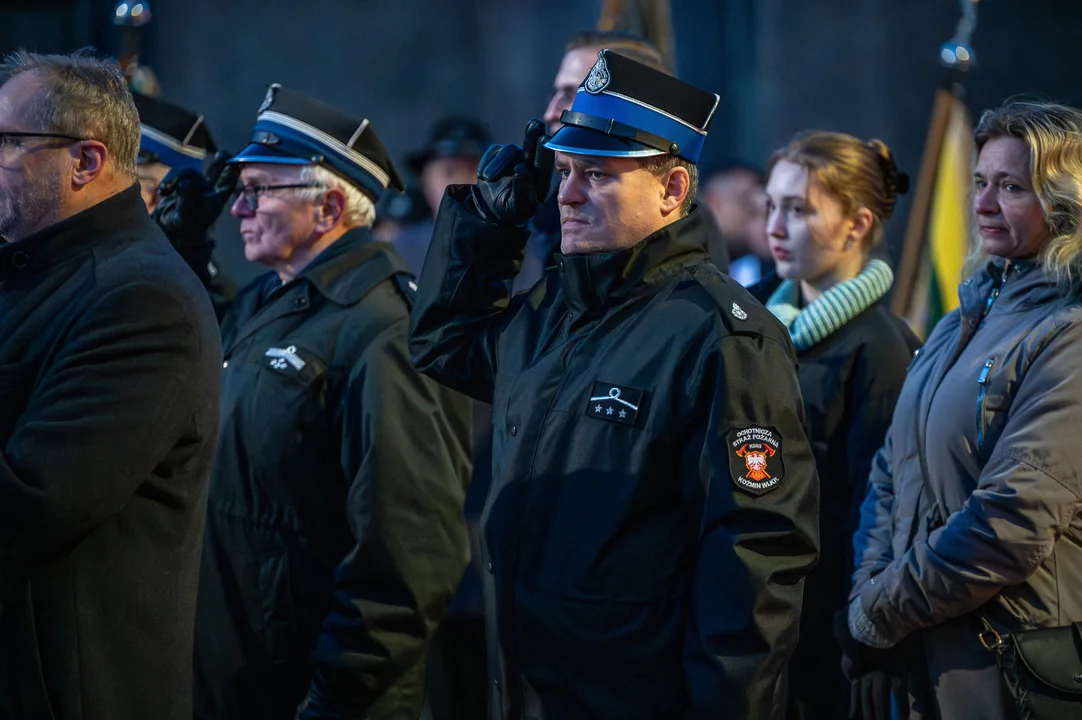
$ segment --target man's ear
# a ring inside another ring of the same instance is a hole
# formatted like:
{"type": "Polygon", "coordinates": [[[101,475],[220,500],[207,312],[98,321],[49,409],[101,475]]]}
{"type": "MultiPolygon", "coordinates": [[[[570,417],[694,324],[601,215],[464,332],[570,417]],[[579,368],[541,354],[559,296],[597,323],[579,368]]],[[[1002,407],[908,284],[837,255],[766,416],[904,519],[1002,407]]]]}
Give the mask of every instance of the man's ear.
{"type": "Polygon", "coordinates": [[[71,147],[73,166],[72,183],[75,190],[83,189],[103,173],[108,156],[108,150],[103,143],[93,140],[87,140],[74,143],[71,147]]]}
{"type": "Polygon", "coordinates": [[[340,188],[331,188],[324,193],[322,202],[317,209],[317,222],[316,229],[322,233],[326,233],[335,227],[344,216],[347,200],[345,193],[340,188]]]}
{"type": "Polygon", "coordinates": [[[667,215],[680,209],[690,189],[690,176],[686,168],[679,165],[667,171],[661,178],[664,191],[661,207],[662,214],[667,215]]]}

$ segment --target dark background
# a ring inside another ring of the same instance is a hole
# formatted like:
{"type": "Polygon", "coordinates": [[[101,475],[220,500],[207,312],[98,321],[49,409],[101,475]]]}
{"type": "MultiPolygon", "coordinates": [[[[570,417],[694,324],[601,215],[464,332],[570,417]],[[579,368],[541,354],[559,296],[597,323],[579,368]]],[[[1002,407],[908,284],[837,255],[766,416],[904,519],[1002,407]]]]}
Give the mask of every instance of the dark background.
{"type": "MultiPolygon", "coordinates": [[[[163,98],[203,113],[218,143],[235,151],[242,145],[269,82],[279,82],[367,117],[397,159],[422,143],[428,127],[443,114],[468,112],[485,120],[500,141],[516,141],[527,119],[541,113],[566,40],[575,31],[595,24],[601,1],[597,0],[151,0],[153,18],[139,33],[141,62],[153,68],[161,81],[163,98]]],[[[760,163],[795,131],[815,127],[880,138],[894,149],[900,166],[916,174],[934,92],[943,79],[937,63],[939,46],[953,35],[961,9],[952,0],[671,0],[679,73],[684,79],[723,96],[702,160],[703,169],[735,158],[760,163]]],[[[1069,0],[983,0],[973,42],[979,63],[966,80],[966,103],[974,114],[1015,94],[1029,93],[1073,104],[1082,103],[1082,74],[1076,58],[1082,37],[1082,2],[1069,0]]],[[[66,52],[90,44],[111,55],[122,52],[122,31],[111,24],[114,2],[107,0],[0,0],[0,52],[22,47],[42,52],[66,52]]],[[[246,265],[228,219],[220,224],[220,252],[228,270],[242,280],[262,270],[246,265]]],[[[897,246],[908,208],[904,200],[887,236],[897,246]]]]}

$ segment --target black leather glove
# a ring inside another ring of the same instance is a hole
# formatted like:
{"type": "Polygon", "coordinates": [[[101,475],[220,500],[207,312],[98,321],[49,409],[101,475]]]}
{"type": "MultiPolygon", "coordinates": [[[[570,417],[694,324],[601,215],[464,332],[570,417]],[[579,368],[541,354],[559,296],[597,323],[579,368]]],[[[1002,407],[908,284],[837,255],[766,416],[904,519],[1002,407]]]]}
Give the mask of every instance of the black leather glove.
{"type": "Polygon", "coordinates": [[[554,152],[543,145],[548,138],[545,134],[545,126],[540,120],[532,119],[527,123],[523,145],[492,145],[482,157],[477,172],[478,181],[471,196],[480,216],[496,224],[521,227],[536,213],[548,194],[554,162],[554,152]]]}
{"type": "Polygon", "coordinates": [[[869,672],[888,669],[892,650],[877,649],[863,644],[853,638],[848,625],[848,610],[842,610],[834,614],[834,636],[843,652],[842,667],[845,676],[852,681],[869,672]]]}
{"type": "Polygon", "coordinates": [[[882,670],[874,670],[863,675],[851,682],[851,694],[849,716],[850,720],[891,720],[891,700],[892,678],[882,670]]]}
{"type": "Polygon", "coordinates": [[[891,694],[892,678],[890,672],[890,664],[893,651],[874,648],[864,645],[852,637],[848,623],[848,609],[834,613],[834,636],[842,650],[842,671],[851,684],[849,719],[854,720],[891,720],[891,694]]]}
{"type": "Polygon", "coordinates": [[[308,693],[297,709],[295,720],[356,720],[367,717],[366,712],[359,708],[348,707],[335,697],[329,678],[320,670],[315,671],[308,693]]]}
{"type": "Polygon", "coordinates": [[[236,164],[228,164],[231,155],[219,150],[205,176],[191,168],[171,170],[159,186],[159,203],[153,215],[154,220],[178,250],[185,245],[201,245],[207,242],[207,233],[228,202],[239,178],[240,166],[236,164]]]}

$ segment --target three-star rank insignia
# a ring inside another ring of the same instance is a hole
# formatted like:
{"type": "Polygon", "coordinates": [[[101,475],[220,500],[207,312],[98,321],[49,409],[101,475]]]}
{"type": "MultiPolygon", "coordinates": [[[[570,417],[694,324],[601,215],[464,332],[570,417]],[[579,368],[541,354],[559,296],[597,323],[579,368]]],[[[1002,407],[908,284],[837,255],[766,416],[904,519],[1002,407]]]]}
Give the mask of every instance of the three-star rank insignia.
{"type": "Polygon", "coordinates": [[[645,395],[645,391],[604,382],[595,382],[586,407],[585,414],[589,417],[630,425],[635,425],[645,395]]]}
{"type": "Polygon", "coordinates": [[[782,439],[780,433],[773,427],[750,426],[745,428],[734,428],[728,433],[726,440],[731,476],[736,486],[752,494],[758,496],[780,487],[784,477],[784,468],[782,450],[782,439]]]}

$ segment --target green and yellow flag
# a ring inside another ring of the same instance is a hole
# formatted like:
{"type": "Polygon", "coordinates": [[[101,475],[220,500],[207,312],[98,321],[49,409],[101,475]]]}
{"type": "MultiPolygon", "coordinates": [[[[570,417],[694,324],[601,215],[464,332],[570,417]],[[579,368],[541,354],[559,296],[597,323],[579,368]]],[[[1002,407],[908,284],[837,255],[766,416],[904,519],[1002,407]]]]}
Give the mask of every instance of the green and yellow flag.
{"type": "Polygon", "coordinates": [[[972,169],[975,155],[972,120],[963,103],[956,96],[950,99],[949,114],[935,166],[935,175],[927,221],[921,268],[905,317],[915,332],[923,338],[942,317],[958,307],[957,288],[962,279],[963,266],[970,245],[972,169]]]}

